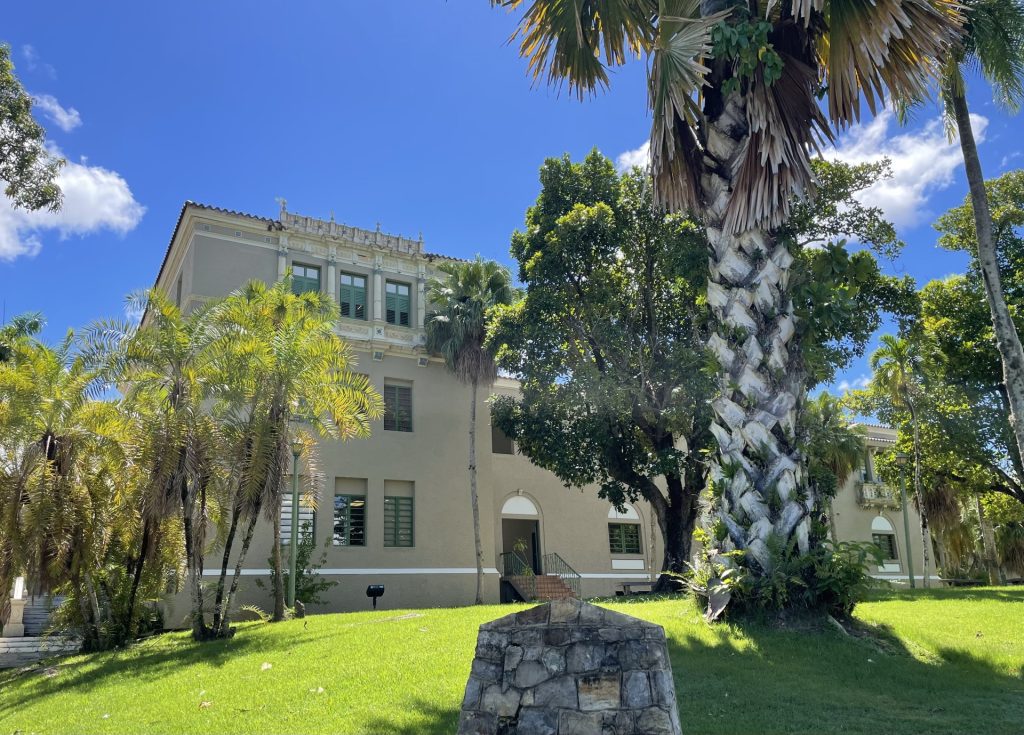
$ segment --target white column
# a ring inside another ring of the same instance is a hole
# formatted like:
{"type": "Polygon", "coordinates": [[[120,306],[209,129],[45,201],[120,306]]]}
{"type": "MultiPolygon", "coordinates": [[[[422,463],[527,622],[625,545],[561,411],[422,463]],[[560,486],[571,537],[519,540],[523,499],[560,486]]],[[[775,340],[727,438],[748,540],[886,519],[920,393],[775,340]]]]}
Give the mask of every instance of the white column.
{"type": "Polygon", "coordinates": [[[337,302],[338,296],[336,277],[336,251],[334,247],[329,248],[327,271],[327,286],[330,297],[337,302]]]}
{"type": "Polygon", "coordinates": [[[280,244],[278,252],[278,280],[284,277],[287,267],[288,245],[288,237],[285,233],[280,236],[280,244]]]}
{"type": "Polygon", "coordinates": [[[384,290],[382,273],[383,259],[381,256],[376,256],[375,259],[373,275],[373,319],[376,321],[382,321],[384,317],[383,314],[384,290]]]}
{"type": "Polygon", "coordinates": [[[416,325],[418,329],[425,329],[426,300],[426,287],[425,268],[422,264],[418,266],[417,291],[417,320],[416,325]]]}

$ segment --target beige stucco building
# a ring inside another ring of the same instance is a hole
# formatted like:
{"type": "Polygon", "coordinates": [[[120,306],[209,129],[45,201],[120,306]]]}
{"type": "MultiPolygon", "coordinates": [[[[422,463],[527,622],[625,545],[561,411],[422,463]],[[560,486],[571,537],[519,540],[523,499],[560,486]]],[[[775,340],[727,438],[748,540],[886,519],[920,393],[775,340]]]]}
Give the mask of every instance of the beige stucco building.
{"type": "MultiPolygon", "coordinates": [[[[338,300],[342,315],[337,330],[354,348],[357,370],[367,375],[386,400],[387,414],[367,440],[322,443],[319,454],[321,492],[316,510],[300,509],[300,523],[311,523],[318,547],[327,555],[320,573],[339,583],[326,593],[330,610],[366,609],[371,605],[364,592],[370,583],[386,586],[381,604],[389,608],[469,604],[474,600],[475,570],[468,476],[469,388],[452,378],[441,361],[424,351],[425,286],[445,257],[424,251],[424,242],[293,214],[282,205],[278,219],[264,218],[188,202],[183,207],[155,284],[186,310],[203,301],[228,294],[252,279],[274,282],[291,267],[296,284],[326,292],[338,300]]],[[[592,488],[570,489],[514,451],[511,441],[489,427],[488,392],[482,391],[478,414],[478,481],[485,564],[485,598],[496,603],[511,593],[502,583],[502,556],[519,544],[522,554],[537,571],[555,569],[561,559],[574,573],[571,581],[583,596],[612,595],[624,585],[649,581],[659,568],[663,550],[648,506],[639,502],[620,514],[592,488]]],[[[840,538],[872,540],[874,518],[887,519],[897,542],[897,559],[879,574],[904,577],[900,515],[889,507],[864,502],[861,481],[852,477],[836,502],[836,528],[840,538]]],[[[267,605],[269,593],[251,583],[267,574],[273,533],[269,525],[260,529],[244,569],[242,601],[267,605]]],[[[168,625],[183,622],[187,603],[183,592],[169,610],[168,625]]],[[[516,382],[501,378],[491,393],[515,394],[516,382]]],[[[285,499],[282,534],[290,537],[291,497],[285,499]]],[[[871,428],[873,446],[886,447],[888,433],[871,428]]],[[[215,575],[220,563],[210,558],[206,574],[215,575]]]]}

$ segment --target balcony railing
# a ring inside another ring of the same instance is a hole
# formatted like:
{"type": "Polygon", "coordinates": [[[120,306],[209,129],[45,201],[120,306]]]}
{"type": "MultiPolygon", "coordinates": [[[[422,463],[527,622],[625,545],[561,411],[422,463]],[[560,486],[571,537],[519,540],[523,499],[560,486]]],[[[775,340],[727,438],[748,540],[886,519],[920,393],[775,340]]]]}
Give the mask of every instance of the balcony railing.
{"type": "Polygon", "coordinates": [[[858,503],[864,507],[878,507],[896,509],[900,509],[900,501],[898,492],[888,485],[876,482],[863,481],[858,488],[858,503]]]}

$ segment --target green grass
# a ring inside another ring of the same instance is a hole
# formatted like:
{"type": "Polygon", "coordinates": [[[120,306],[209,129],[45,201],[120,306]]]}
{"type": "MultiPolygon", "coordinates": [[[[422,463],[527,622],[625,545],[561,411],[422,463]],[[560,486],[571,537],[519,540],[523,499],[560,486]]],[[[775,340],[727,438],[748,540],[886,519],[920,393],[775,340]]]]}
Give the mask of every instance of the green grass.
{"type": "MultiPolygon", "coordinates": [[[[232,640],[199,645],[180,633],[156,637],[124,651],[65,659],[53,666],[20,673],[0,673],[0,733],[246,733],[269,732],[346,733],[453,733],[479,624],[518,608],[492,607],[322,615],[275,625],[246,624],[232,640]]],[[[606,602],[608,607],[664,625],[668,635],[685,733],[790,732],[896,733],[1018,733],[1024,730],[1024,589],[986,588],[886,594],[859,607],[856,616],[875,631],[873,636],[849,638],[834,630],[797,631],[751,624],[706,626],[688,599],[606,602]]]]}

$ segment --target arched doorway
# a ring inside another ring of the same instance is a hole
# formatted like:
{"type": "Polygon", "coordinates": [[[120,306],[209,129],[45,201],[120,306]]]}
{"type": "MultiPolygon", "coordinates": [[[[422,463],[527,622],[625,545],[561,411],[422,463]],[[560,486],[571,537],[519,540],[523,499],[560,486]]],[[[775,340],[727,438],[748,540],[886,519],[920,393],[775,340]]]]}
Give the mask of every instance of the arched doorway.
{"type": "Polygon", "coordinates": [[[534,501],[523,495],[513,495],[503,503],[501,514],[502,554],[517,554],[530,565],[536,575],[541,573],[540,513],[534,501]]]}

